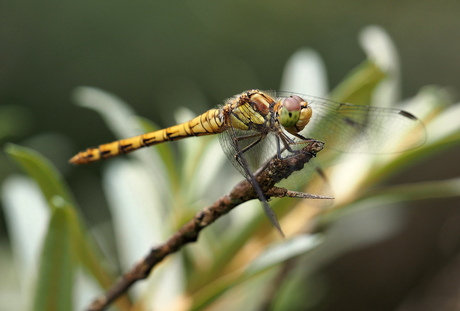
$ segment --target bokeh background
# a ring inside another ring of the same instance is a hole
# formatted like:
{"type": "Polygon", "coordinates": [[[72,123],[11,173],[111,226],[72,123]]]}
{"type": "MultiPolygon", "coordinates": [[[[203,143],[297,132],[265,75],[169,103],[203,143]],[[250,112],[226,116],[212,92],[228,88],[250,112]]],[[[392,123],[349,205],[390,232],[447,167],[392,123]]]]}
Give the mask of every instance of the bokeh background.
{"type": "MultiPolygon", "coordinates": [[[[0,119],[9,132],[2,143],[9,141],[34,148],[47,156],[64,173],[82,206],[92,207],[84,211],[89,222],[97,222],[108,216],[99,180],[100,164],[77,169],[67,164],[67,159],[81,149],[114,139],[98,114],[73,104],[72,93],[77,86],[94,86],[115,94],[130,104],[139,115],[146,116],[164,127],[174,123],[173,114],[178,107],[185,106],[198,113],[220,104],[222,100],[249,88],[278,89],[282,72],[288,58],[299,48],[310,47],[318,52],[326,64],[330,87],[337,85],[365,56],[357,41],[358,34],[366,25],[379,25],[387,31],[397,47],[401,61],[403,98],[413,96],[422,86],[435,84],[445,87],[455,99],[460,89],[460,17],[460,2],[455,0],[434,2],[424,1],[323,1],[307,0],[269,1],[186,1],[178,2],[140,1],[136,2],[114,1],[5,1],[0,4],[0,119]]],[[[459,199],[422,201],[406,208],[410,216],[406,228],[396,236],[377,245],[351,252],[326,269],[336,284],[348,284],[347,272],[356,269],[356,261],[372,263],[382,255],[409,247],[415,248],[406,258],[405,265],[366,265],[368,270],[362,279],[355,278],[343,296],[341,306],[354,309],[352,295],[367,296],[370,304],[389,310],[384,301],[396,302],[400,292],[412,289],[419,280],[415,272],[404,285],[382,281],[381,291],[386,290],[385,300],[380,301],[376,294],[363,295],[363,290],[381,273],[390,275],[395,267],[404,271],[409,265],[418,270],[432,269],[434,275],[440,262],[451,260],[452,254],[440,253],[431,248],[437,237],[434,232],[446,227],[446,220],[455,228],[460,222],[459,199]],[[427,252],[434,254],[420,263],[417,255],[427,252]],[[390,288],[400,291],[392,297],[390,288]]],[[[418,165],[391,182],[443,179],[460,176],[460,147],[435,159],[418,165]]],[[[17,170],[2,152],[0,156],[0,179],[17,170]]],[[[3,218],[0,214],[2,239],[7,240],[3,218]]],[[[449,243],[459,244],[458,236],[449,243]]]]}

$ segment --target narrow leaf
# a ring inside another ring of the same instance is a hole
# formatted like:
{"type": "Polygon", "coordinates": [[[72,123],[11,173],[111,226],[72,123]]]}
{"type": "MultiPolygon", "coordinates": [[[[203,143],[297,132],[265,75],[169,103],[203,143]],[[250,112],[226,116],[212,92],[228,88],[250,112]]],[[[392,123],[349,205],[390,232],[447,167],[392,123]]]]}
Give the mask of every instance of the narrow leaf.
{"type": "Polygon", "coordinates": [[[246,277],[250,277],[267,269],[275,266],[287,260],[299,255],[303,254],[319,245],[321,241],[320,237],[317,235],[300,235],[278,244],[268,249],[260,256],[250,264],[246,271],[246,277]]]}
{"type": "Polygon", "coordinates": [[[351,103],[359,105],[368,105],[371,100],[372,93],[377,85],[385,76],[384,72],[373,62],[366,60],[349,74],[342,83],[340,83],[331,93],[329,97],[337,101],[351,103]]]}
{"type": "Polygon", "coordinates": [[[64,208],[55,208],[52,213],[42,252],[35,294],[34,310],[38,311],[42,310],[47,311],[72,310],[72,293],[74,281],[75,263],[71,250],[72,241],[71,240],[68,209],[64,208]]]}
{"type": "Polygon", "coordinates": [[[53,198],[57,196],[61,197],[65,201],[73,204],[74,200],[67,188],[65,183],[62,177],[51,163],[37,152],[31,149],[12,144],[7,144],[5,150],[8,155],[17,163],[22,167],[24,171],[36,181],[49,204],[53,202],[53,198]]]}
{"type": "MultiPolygon", "coordinates": [[[[86,233],[88,231],[84,226],[78,214],[75,202],[64,180],[55,167],[45,158],[37,152],[28,148],[23,147],[12,144],[8,144],[6,148],[6,152],[15,162],[19,164],[28,175],[33,178],[38,185],[47,201],[49,209],[52,214],[58,209],[65,209],[66,230],[70,231],[69,238],[65,232],[66,237],[76,259],[89,271],[102,287],[107,288],[115,278],[109,274],[107,269],[103,264],[102,257],[92,241],[86,233]]],[[[51,240],[56,237],[50,237],[51,240]]],[[[48,295],[52,295],[51,291],[48,295]]],[[[37,299],[42,299],[37,296],[37,299]]],[[[65,308],[59,310],[66,310],[65,308]]]]}

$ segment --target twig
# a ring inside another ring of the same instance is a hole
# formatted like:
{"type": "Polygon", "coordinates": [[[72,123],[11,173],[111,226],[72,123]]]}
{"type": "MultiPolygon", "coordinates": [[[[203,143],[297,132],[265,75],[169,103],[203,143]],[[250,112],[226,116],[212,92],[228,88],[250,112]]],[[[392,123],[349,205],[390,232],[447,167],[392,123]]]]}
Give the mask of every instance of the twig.
{"type": "MultiPolygon", "coordinates": [[[[247,201],[258,198],[257,194],[251,185],[247,180],[243,180],[234,187],[229,194],[222,197],[212,205],[204,209],[195,215],[193,219],[188,222],[164,243],[151,249],[148,255],[134,266],[131,270],[126,273],[102,296],[93,301],[86,311],[94,311],[103,310],[116,299],[128,290],[130,286],[139,280],[144,279],[149,275],[152,269],[168,255],[177,251],[188,243],[195,242],[201,230],[209,225],[238,205],[247,201]]],[[[264,193],[269,197],[311,197],[311,195],[290,191],[282,188],[274,187],[275,184],[288,177],[295,171],[301,170],[323,147],[323,143],[317,141],[313,141],[294,155],[288,158],[284,159],[273,158],[265,168],[255,174],[256,179],[264,193]]],[[[330,197],[315,196],[315,198],[321,198],[330,199],[330,197]]]]}

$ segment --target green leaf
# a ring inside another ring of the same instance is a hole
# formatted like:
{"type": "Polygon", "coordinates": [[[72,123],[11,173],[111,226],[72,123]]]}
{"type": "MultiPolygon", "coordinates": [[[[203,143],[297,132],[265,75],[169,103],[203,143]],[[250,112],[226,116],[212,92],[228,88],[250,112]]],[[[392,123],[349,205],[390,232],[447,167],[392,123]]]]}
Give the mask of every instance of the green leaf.
{"type": "Polygon", "coordinates": [[[460,177],[451,179],[436,181],[425,181],[416,183],[404,184],[393,186],[389,186],[375,190],[366,192],[359,198],[352,203],[347,204],[346,208],[337,208],[332,212],[324,215],[320,219],[318,228],[326,228],[331,224],[348,214],[352,214],[367,209],[383,206],[396,206],[394,204],[426,199],[434,199],[454,197],[460,197],[460,177]]]}
{"type": "Polygon", "coordinates": [[[374,63],[368,60],[366,60],[351,72],[330,94],[330,98],[337,101],[342,102],[352,103],[356,105],[368,105],[371,99],[372,94],[375,88],[385,77],[385,73],[374,63]]]}
{"type": "Polygon", "coordinates": [[[252,262],[246,270],[246,277],[251,277],[265,270],[282,263],[291,258],[304,254],[317,246],[321,243],[321,239],[319,235],[300,235],[278,244],[268,249],[260,256],[252,262]]]}
{"type": "Polygon", "coordinates": [[[41,256],[37,283],[35,289],[34,310],[39,311],[68,310],[72,310],[72,294],[74,281],[75,267],[75,261],[72,254],[72,243],[71,232],[69,222],[69,208],[55,208],[52,212],[47,234],[44,243],[41,256]]]}
{"type": "Polygon", "coordinates": [[[193,290],[204,286],[221,275],[222,271],[229,262],[228,258],[233,258],[244,246],[247,242],[249,237],[253,236],[256,233],[261,231],[261,223],[267,223],[267,228],[270,224],[266,221],[266,217],[261,208],[259,201],[253,200],[242,205],[241,208],[256,209],[261,210],[257,216],[251,216],[251,219],[237,229],[232,231],[227,234],[217,237],[218,241],[216,244],[218,245],[218,249],[213,256],[213,260],[208,267],[205,275],[199,271],[198,272],[194,271],[191,275],[190,288],[193,290]]]}
{"type": "MultiPolygon", "coordinates": [[[[401,171],[428,159],[449,149],[460,144],[460,124],[458,121],[460,117],[460,104],[452,104],[443,90],[437,87],[426,87],[421,90],[417,96],[410,100],[410,108],[415,111],[419,110],[420,114],[421,120],[425,122],[427,137],[425,144],[418,148],[397,154],[383,165],[377,165],[370,171],[369,171],[363,184],[368,186],[380,182],[401,171]]],[[[400,134],[405,135],[405,133],[400,134]]]]}
{"type": "MultiPolygon", "coordinates": [[[[48,204],[51,215],[58,212],[58,223],[52,225],[61,226],[61,222],[65,220],[65,231],[63,235],[72,251],[72,253],[77,262],[90,272],[103,288],[107,288],[111,285],[115,278],[111,275],[103,264],[102,257],[95,245],[86,232],[88,231],[83,224],[78,214],[75,202],[62,177],[54,166],[45,158],[37,152],[28,148],[22,147],[10,143],[6,147],[6,153],[17,163],[21,166],[26,173],[34,179],[40,188],[48,204]],[[59,216],[59,213],[65,213],[65,216],[59,216]]],[[[120,300],[119,306],[123,306],[126,310],[128,305],[127,300],[120,300]]],[[[53,296],[53,290],[44,296],[53,296]]],[[[59,238],[53,235],[49,237],[50,240],[59,238]]],[[[67,283],[62,283],[63,288],[67,287],[67,283]]],[[[49,257],[52,252],[44,254],[49,257]]],[[[61,279],[61,281],[67,282],[67,279],[61,279]]],[[[67,310],[67,308],[61,308],[58,310],[67,310]]],[[[53,229],[52,233],[58,231],[53,229]]],[[[45,292],[41,291],[40,296],[45,292]]],[[[63,242],[60,240],[55,243],[63,242]]],[[[60,256],[59,253],[53,253],[60,256]]],[[[65,265],[69,263],[61,263],[65,265]]],[[[41,299],[37,295],[37,299],[41,299]]]]}
{"type": "Polygon", "coordinates": [[[51,208],[55,198],[59,197],[70,204],[74,204],[74,199],[68,190],[62,177],[51,163],[37,152],[31,149],[12,144],[7,144],[5,150],[6,152],[16,163],[20,165],[25,172],[36,181],[51,208]]]}
{"type": "Polygon", "coordinates": [[[261,273],[294,257],[304,254],[313,249],[321,243],[320,235],[301,235],[280,243],[268,249],[252,262],[249,265],[245,270],[243,274],[236,273],[234,274],[229,274],[215,281],[209,286],[204,288],[195,298],[194,304],[191,310],[200,310],[222,295],[228,290],[239,284],[259,275],[261,273]]]}
{"type": "Polygon", "coordinates": [[[443,198],[460,196],[460,177],[446,180],[422,182],[386,187],[377,191],[373,191],[362,197],[362,200],[370,199],[378,201],[381,204],[391,204],[397,202],[418,200],[422,199],[443,198]]]}

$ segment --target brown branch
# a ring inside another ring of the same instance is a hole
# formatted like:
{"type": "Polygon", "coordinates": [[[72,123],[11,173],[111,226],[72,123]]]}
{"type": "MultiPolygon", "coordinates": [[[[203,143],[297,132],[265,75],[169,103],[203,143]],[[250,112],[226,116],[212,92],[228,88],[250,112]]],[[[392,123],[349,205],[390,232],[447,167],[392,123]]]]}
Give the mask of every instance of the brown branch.
{"type": "MultiPolygon", "coordinates": [[[[139,280],[144,279],[149,275],[152,269],[168,255],[177,251],[188,243],[195,242],[201,230],[209,225],[238,205],[250,200],[259,198],[251,185],[247,180],[243,180],[234,187],[229,194],[222,197],[212,205],[204,209],[195,215],[193,219],[188,222],[164,243],[151,249],[148,255],[134,266],[131,270],[126,273],[102,296],[93,301],[87,310],[92,311],[103,310],[116,299],[128,290],[130,286],[139,280]]],[[[256,172],[255,176],[263,192],[269,197],[283,197],[288,196],[306,198],[299,193],[293,192],[282,188],[274,187],[275,184],[288,177],[295,171],[301,170],[323,147],[323,143],[314,141],[308,143],[307,146],[297,152],[291,157],[284,159],[273,158],[263,169],[256,172]]],[[[327,197],[315,197],[318,198],[329,198],[327,197]]]]}

